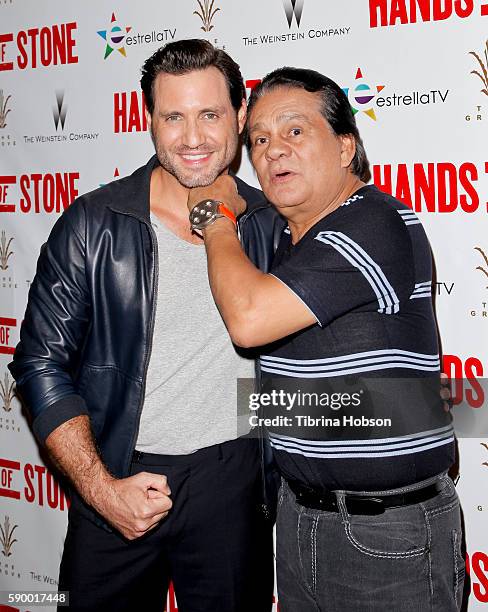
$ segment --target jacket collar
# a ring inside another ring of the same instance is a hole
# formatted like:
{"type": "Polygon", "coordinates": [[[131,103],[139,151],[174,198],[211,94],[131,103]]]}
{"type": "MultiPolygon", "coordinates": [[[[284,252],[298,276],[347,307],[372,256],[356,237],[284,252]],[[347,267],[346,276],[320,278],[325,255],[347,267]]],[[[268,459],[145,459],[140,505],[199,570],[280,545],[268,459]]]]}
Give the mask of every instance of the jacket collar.
{"type": "MultiPolygon", "coordinates": [[[[112,197],[110,207],[114,211],[135,216],[149,223],[150,219],[150,184],[152,171],[159,165],[157,156],[153,155],[145,166],[140,167],[129,176],[109,184],[112,197]]],[[[231,172],[236,182],[239,194],[247,201],[247,209],[243,216],[246,218],[257,209],[271,206],[260,190],[250,186],[231,172]]]]}

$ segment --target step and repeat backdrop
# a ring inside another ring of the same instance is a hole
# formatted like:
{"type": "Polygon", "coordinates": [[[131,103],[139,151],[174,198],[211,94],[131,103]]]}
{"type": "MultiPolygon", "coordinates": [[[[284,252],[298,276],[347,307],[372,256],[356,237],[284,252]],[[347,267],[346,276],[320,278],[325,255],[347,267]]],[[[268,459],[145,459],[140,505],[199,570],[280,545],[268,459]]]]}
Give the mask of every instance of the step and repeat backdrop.
{"type": "MultiPolygon", "coordinates": [[[[140,66],[163,43],[184,38],[205,38],[230,53],[239,63],[249,91],[270,70],[285,65],[315,68],[337,81],[349,96],[371,163],[374,184],[406,202],[420,217],[430,238],[436,261],[435,292],[446,374],[456,379],[453,389],[455,402],[465,401],[472,409],[483,409],[485,391],[482,384],[488,357],[488,0],[211,0],[143,0],[136,2],[105,0],[66,3],[61,0],[0,0],[0,590],[55,590],[70,502],[35,442],[15,392],[15,385],[7,369],[16,345],[39,250],[55,221],[77,196],[132,172],[147,161],[153,151],[144,116],[144,102],[139,86],[140,66]]],[[[488,431],[459,440],[460,462],[458,487],[464,511],[467,549],[467,568],[472,582],[468,610],[488,610],[488,431]]],[[[254,185],[258,184],[244,150],[238,174],[254,185]]],[[[173,593],[169,594],[167,611],[178,610],[173,593]]],[[[29,610],[28,604],[12,604],[12,609],[29,610]]]]}

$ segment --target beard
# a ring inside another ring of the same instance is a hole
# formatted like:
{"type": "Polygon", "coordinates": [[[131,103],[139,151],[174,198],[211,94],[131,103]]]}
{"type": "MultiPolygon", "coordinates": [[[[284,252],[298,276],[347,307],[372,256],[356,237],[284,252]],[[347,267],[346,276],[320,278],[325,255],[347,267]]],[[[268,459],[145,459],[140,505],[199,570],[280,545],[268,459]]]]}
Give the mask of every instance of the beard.
{"type": "Polygon", "coordinates": [[[154,133],[151,132],[153,142],[159,162],[163,169],[176,178],[180,184],[187,188],[192,188],[208,186],[214,182],[218,176],[224,172],[229,166],[233,160],[236,154],[238,143],[238,136],[237,132],[223,145],[219,148],[211,148],[207,146],[202,146],[197,148],[179,147],[173,151],[163,148],[157,140],[154,133]],[[212,152],[212,160],[208,167],[189,169],[183,167],[178,162],[178,156],[189,152],[203,154],[212,152]]]}

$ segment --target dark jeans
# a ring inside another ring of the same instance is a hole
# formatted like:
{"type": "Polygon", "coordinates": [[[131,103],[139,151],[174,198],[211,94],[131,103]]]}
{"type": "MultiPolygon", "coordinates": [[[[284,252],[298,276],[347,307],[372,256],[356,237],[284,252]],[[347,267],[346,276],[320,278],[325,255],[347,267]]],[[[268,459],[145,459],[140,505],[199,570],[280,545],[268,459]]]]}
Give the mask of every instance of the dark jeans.
{"type": "Polygon", "coordinates": [[[166,475],[172,492],[173,508],[157,528],[139,539],[129,542],[116,533],[110,533],[97,526],[74,506],[70,508],[68,528],[61,568],[59,589],[70,591],[70,610],[133,612],[138,610],[163,612],[169,580],[173,580],[179,612],[269,612],[271,608],[273,581],[272,525],[264,520],[259,509],[261,500],[258,440],[240,439],[207,448],[186,456],[147,456],[132,464],[131,474],[146,471],[166,475]]]}
{"type": "Polygon", "coordinates": [[[285,482],[280,491],[277,525],[277,580],[281,612],[453,612],[459,610],[462,596],[465,566],[461,551],[462,538],[459,502],[454,485],[448,476],[441,476],[443,489],[433,498],[419,504],[388,509],[378,516],[349,515],[344,502],[344,493],[336,492],[341,513],[309,509],[297,504],[294,495],[285,482]]]}

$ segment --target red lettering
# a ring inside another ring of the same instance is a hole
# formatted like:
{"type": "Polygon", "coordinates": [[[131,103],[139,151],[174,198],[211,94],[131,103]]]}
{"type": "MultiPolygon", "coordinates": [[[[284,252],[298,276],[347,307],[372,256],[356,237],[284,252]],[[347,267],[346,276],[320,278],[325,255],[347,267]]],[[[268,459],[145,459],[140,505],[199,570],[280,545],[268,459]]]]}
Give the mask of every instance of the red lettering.
{"type": "Polygon", "coordinates": [[[412,201],[408,175],[407,168],[406,164],[399,164],[397,174],[397,181],[395,193],[395,197],[403,202],[412,209],[412,201]]]}
{"type": "Polygon", "coordinates": [[[63,200],[63,208],[66,209],[74,200],[77,196],[79,192],[75,184],[75,181],[79,180],[79,172],[68,173],[69,179],[69,200],[63,200]]]}
{"type": "Polygon", "coordinates": [[[52,34],[53,54],[53,62],[55,65],[60,64],[67,64],[67,48],[66,33],[65,24],[61,24],[61,31],[59,26],[53,26],[52,34]]]}
{"type": "Polygon", "coordinates": [[[26,500],[31,503],[35,501],[35,491],[33,483],[34,473],[33,465],[27,464],[24,467],[24,476],[26,484],[24,491],[24,496],[26,500]]]}
{"type": "Polygon", "coordinates": [[[36,213],[40,213],[40,203],[39,184],[42,179],[42,174],[36,174],[31,174],[31,179],[34,186],[34,209],[36,213]]]}
{"type": "Polygon", "coordinates": [[[246,80],[245,84],[247,89],[250,89],[251,93],[253,91],[255,87],[260,84],[262,80],[260,79],[252,79],[250,80],[246,80]]]}
{"type": "Polygon", "coordinates": [[[36,69],[37,65],[37,52],[36,39],[39,33],[39,29],[37,28],[32,28],[27,31],[27,34],[30,36],[31,40],[31,51],[32,55],[31,60],[31,67],[36,69]]]}
{"type": "Polygon", "coordinates": [[[428,176],[426,176],[424,165],[420,163],[414,164],[414,183],[415,203],[414,208],[416,212],[422,212],[422,198],[425,203],[425,207],[428,212],[435,212],[436,199],[435,188],[434,163],[427,164],[427,172],[428,176]]]}
{"type": "Polygon", "coordinates": [[[72,200],[70,200],[70,195],[68,182],[69,180],[69,176],[67,173],[61,174],[57,173],[55,179],[56,177],[56,185],[55,189],[56,195],[56,212],[61,212],[61,205],[63,206],[63,210],[67,208],[72,200]]]}
{"type": "MultiPolygon", "coordinates": [[[[148,128],[147,127],[144,110],[140,111],[139,104],[138,95],[136,91],[132,91],[130,95],[130,102],[128,122],[127,129],[128,132],[137,131],[142,131],[148,128]],[[141,114],[142,116],[142,122],[141,119],[141,114]]],[[[145,102],[141,101],[141,108],[144,109],[144,103],[145,102]]]]}
{"type": "Polygon", "coordinates": [[[10,338],[10,330],[8,327],[0,326],[0,344],[5,345],[3,346],[8,346],[10,338]]]}
{"type": "Polygon", "coordinates": [[[458,202],[457,185],[457,174],[455,166],[451,163],[438,163],[437,168],[438,194],[438,212],[453,212],[457,207],[458,202]],[[449,200],[447,194],[447,187],[449,187],[449,200]]]}
{"type": "Polygon", "coordinates": [[[467,175],[469,174],[472,181],[478,180],[478,174],[476,166],[472,163],[464,162],[459,169],[459,179],[461,186],[465,189],[466,193],[470,198],[470,203],[468,202],[468,198],[464,194],[460,196],[460,204],[462,209],[467,213],[471,213],[477,210],[479,206],[479,197],[476,190],[467,175]]]}
{"type": "Polygon", "coordinates": [[[409,23],[409,19],[406,8],[404,0],[392,0],[390,14],[389,26],[394,25],[398,18],[400,19],[400,23],[404,24],[409,23]]]}
{"type": "Polygon", "coordinates": [[[74,49],[76,45],[76,42],[74,38],[74,32],[77,28],[76,22],[71,22],[66,24],[66,49],[67,51],[66,60],[68,64],[78,63],[78,56],[74,55],[74,49]]]}
{"type": "Polygon", "coordinates": [[[0,459],[0,473],[1,477],[0,496],[15,499],[20,499],[20,491],[12,490],[13,478],[13,471],[20,471],[20,462],[4,459],[0,459]]]}
{"type": "Polygon", "coordinates": [[[47,500],[49,507],[54,509],[58,507],[59,503],[59,486],[50,472],[48,471],[46,476],[47,496],[47,500]]]}
{"type": "Polygon", "coordinates": [[[15,212],[15,204],[10,204],[6,202],[8,187],[10,185],[16,184],[16,180],[17,180],[15,176],[0,176],[0,212],[15,212]]]}
{"type": "Polygon", "coordinates": [[[140,100],[138,91],[114,93],[114,133],[138,131],[139,132],[147,130],[146,105],[143,93],[140,91],[140,100]],[[126,106],[129,94],[129,107],[126,106]]]}
{"type": "Polygon", "coordinates": [[[456,211],[460,205],[463,212],[472,213],[478,209],[480,204],[480,197],[476,190],[475,183],[478,179],[478,170],[475,164],[470,162],[463,162],[458,168],[449,162],[423,164],[418,162],[409,167],[405,162],[392,167],[389,163],[383,166],[374,164],[372,171],[374,184],[380,189],[395,196],[417,212],[448,213],[456,211]]]}
{"type": "Polygon", "coordinates": [[[79,192],[76,182],[79,180],[79,172],[68,172],[66,173],[22,175],[20,179],[20,186],[23,197],[20,201],[20,207],[23,213],[27,213],[31,211],[33,204],[35,213],[40,213],[42,210],[47,213],[57,212],[58,213],[68,208],[77,196],[79,192]]]}
{"type": "Polygon", "coordinates": [[[392,194],[392,179],[391,164],[383,165],[383,170],[384,176],[382,177],[382,165],[373,165],[373,181],[376,186],[385,193],[392,194]]]}
{"type": "Polygon", "coordinates": [[[19,51],[19,55],[17,57],[17,64],[20,69],[25,69],[28,64],[28,56],[25,47],[27,43],[27,36],[24,31],[20,31],[17,36],[17,46],[19,51]]]}
{"type": "Polygon", "coordinates": [[[0,71],[8,71],[13,70],[13,62],[9,62],[5,61],[6,57],[6,44],[13,41],[13,34],[9,34],[0,34],[0,71]]]}
{"type": "MultiPolygon", "coordinates": [[[[41,28],[32,28],[25,31],[19,31],[17,35],[17,45],[18,49],[17,64],[20,69],[24,69],[29,66],[35,68],[41,65],[45,67],[53,65],[77,63],[78,59],[74,52],[76,42],[74,36],[74,32],[77,27],[76,21],[71,23],[49,26],[45,26],[41,28]]],[[[2,43],[2,38],[0,35],[0,43],[2,43]]],[[[0,70],[3,68],[0,63],[0,70]]]]}
{"type": "Polygon", "coordinates": [[[419,8],[422,21],[430,21],[431,17],[431,8],[430,6],[431,0],[410,0],[410,4],[411,22],[416,24],[417,20],[417,7],[419,8]]]}
{"type": "Polygon", "coordinates": [[[474,9],[474,4],[473,0],[464,0],[464,2],[466,7],[462,8],[463,0],[455,0],[454,5],[455,11],[458,16],[462,18],[469,17],[472,13],[474,9]]]}
{"type": "MultiPolygon", "coordinates": [[[[40,32],[40,50],[41,64],[46,67],[51,65],[53,62],[53,47],[52,34],[51,30],[47,27],[43,27],[40,32]]],[[[34,64],[33,62],[33,67],[35,67],[34,64]]]]}
{"type": "Polygon", "coordinates": [[[472,591],[477,600],[483,603],[488,603],[488,555],[482,552],[474,552],[471,557],[471,569],[470,574],[472,582],[472,591]],[[473,574],[478,579],[477,583],[473,578],[473,574]]]}
{"type": "Polygon", "coordinates": [[[31,201],[30,196],[28,190],[30,187],[30,181],[28,175],[22,175],[20,178],[20,186],[21,192],[23,196],[20,201],[20,207],[22,212],[26,213],[30,211],[31,207],[31,201]]]}
{"type": "Polygon", "coordinates": [[[114,133],[127,132],[127,124],[126,120],[127,114],[127,96],[126,92],[120,93],[115,92],[114,95],[114,133]]]}
{"type": "Polygon", "coordinates": [[[47,174],[44,178],[43,183],[43,202],[44,210],[49,213],[53,212],[55,203],[54,182],[54,178],[51,174],[47,174]]]}
{"type": "Polygon", "coordinates": [[[450,379],[451,383],[452,405],[457,405],[461,403],[463,399],[463,365],[460,358],[454,355],[449,355],[445,354],[443,357],[443,371],[450,379]]]}
{"type": "MultiPolygon", "coordinates": [[[[408,0],[369,0],[370,28],[381,26],[394,26],[398,24],[414,24],[418,22],[441,21],[448,19],[453,15],[453,10],[458,17],[465,18],[470,16],[474,9],[474,0],[408,0]]],[[[488,8],[481,6],[481,15],[488,14],[488,8]]]]}
{"type": "Polygon", "coordinates": [[[483,366],[480,360],[471,356],[465,363],[465,373],[467,381],[471,386],[473,390],[466,389],[466,399],[471,408],[480,408],[484,402],[484,391],[477,379],[483,377],[483,366]]]}
{"type": "Polygon", "coordinates": [[[36,465],[34,469],[37,474],[38,492],[38,502],[39,506],[43,506],[44,504],[43,478],[45,471],[46,473],[46,469],[44,466],[40,466],[36,465]]]}
{"type": "Polygon", "coordinates": [[[13,474],[12,470],[6,469],[1,469],[0,472],[0,483],[2,487],[6,487],[10,489],[12,485],[12,474],[13,474]]]}
{"type": "Polygon", "coordinates": [[[370,23],[370,27],[373,28],[378,26],[378,11],[380,14],[381,26],[388,26],[387,15],[387,0],[369,0],[370,23]]]}
{"type": "Polygon", "coordinates": [[[483,388],[477,379],[483,377],[483,366],[480,360],[474,357],[467,358],[464,362],[456,355],[444,355],[443,360],[443,371],[449,376],[451,383],[451,389],[453,405],[459,405],[465,398],[468,405],[472,408],[480,408],[484,403],[485,398],[483,388]]]}
{"type": "Polygon", "coordinates": [[[433,17],[434,21],[444,20],[450,17],[452,13],[452,0],[434,0],[433,5],[433,17]]]}

